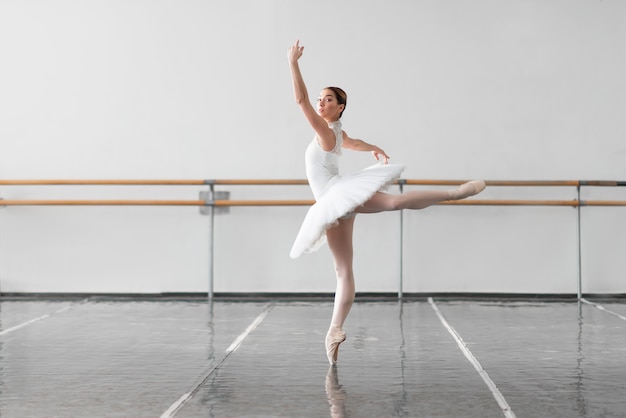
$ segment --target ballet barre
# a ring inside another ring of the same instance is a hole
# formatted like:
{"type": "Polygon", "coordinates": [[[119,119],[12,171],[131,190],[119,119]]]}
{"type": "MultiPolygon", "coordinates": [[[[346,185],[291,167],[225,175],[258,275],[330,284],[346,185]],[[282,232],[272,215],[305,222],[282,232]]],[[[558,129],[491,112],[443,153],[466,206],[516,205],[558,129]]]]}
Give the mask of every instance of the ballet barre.
{"type": "MultiPolygon", "coordinates": [[[[304,179],[206,179],[196,180],[192,179],[184,180],[139,180],[117,179],[92,180],[70,179],[0,180],[0,186],[60,185],[85,185],[148,186],[152,185],[159,186],[190,186],[225,185],[308,185],[308,181],[304,179]]],[[[626,181],[571,180],[559,180],[553,181],[547,180],[486,180],[486,186],[493,186],[560,187],[597,186],[613,187],[626,186],[626,181]]],[[[407,185],[451,186],[460,185],[467,180],[416,179],[399,179],[391,184],[407,185]]]]}
{"type": "MultiPolygon", "coordinates": [[[[220,195],[215,190],[215,186],[267,186],[308,185],[308,181],[301,179],[204,179],[170,180],[164,179],[140,180],[118,179],[91,180],[75,179],[40,179],[38,180],[0,180],[0,186],[191,186],[210,187],[208,192],[201,192],[200,199],[186,200],[138,199],[4,199],[0,196],[0,208],[23,206],[175,206],[200,207],[202,213],[210,215],[209,252],[209,285],[208,296],[211,301],[213,297],[214,267],[214,245],[213,238],[215,209],[221,207],[288,206],[311,206],[315,200],[241,200],[219,199],[220,195]],[[208,212],[202,212],[203,208],[208,208],[208,212]]],[[[526,206],[571,207],[577,209],[578,258],[578,300],[582,298],[582,289],[581,207],[626,207],[626,201],[614,200],[582,200],[580,192],[582,186],[617,187],[626,186],[626,181],[585,180],[487,180],[487,186],[506,187],[576,187],[578,198],[570,200],[527,200],[505,199],[466,199],[458,201],[441,202],[437,205],[462,206],[526,206]]],[[[398,179],[393,184],[398,186],[402,193],[404,186],[458,186],[466,180],[414,179],[398,179]]],[[[402,299],[403,273],[401,257],[398,298],[402,299]]],[[[403,217],[401,212],[400,221],[400,240],[402,246],[403,236],[403,217]]]]}
{"type": "MultiPolygon", "coordinates": [[[[99,199],[87,200],[83,199],[75,200],[8,199],[4,200],[0,198],[0,206],[130,206],[189,206],[212,207],[240,207],[263,206],[310,206],[314,204],[315,200],[184,200],[103,200],[99,199]]],[[[437,205],[466,206],[568,206],[572,207],[591,206],[626,206],[626,201],[602,200],[503,200],[464,199],[459,201],[451,201],[438,203],[437,205]]]]}
{"type": "Polygon", "coordinates": [[[146,186],[195,186],[218,185],[308,185],[308,181],[300,179],[246,179],[248,180],[233,179],[173,180],[156,179],[150,180],[109,179],[92,180],[70,179],[37,179],[33,180],[0,180],[0,186],[24,186],[45,185],[52,186],[57,185],[61,186],[84,185],[146,186]]]}

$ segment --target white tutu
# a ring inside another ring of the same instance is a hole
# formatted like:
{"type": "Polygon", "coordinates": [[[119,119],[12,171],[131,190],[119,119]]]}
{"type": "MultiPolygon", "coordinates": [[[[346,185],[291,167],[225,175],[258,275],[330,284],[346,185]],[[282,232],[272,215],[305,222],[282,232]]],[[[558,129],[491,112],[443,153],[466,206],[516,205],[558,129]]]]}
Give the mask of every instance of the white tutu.
{"type": "Polygon", "coordinates": [[[335,177],[326,187],[314,205],[310,207],[298,233],[290,253],[290,257],[296,258],[306,252],[314,252],[326,243],[326,230],[337,224],[338,219],[349,214],[368,200],[377,192],[382,190],[399,178],[405,166],[395,164],[377,164],[363,170],[348,175],[335,177]]]}

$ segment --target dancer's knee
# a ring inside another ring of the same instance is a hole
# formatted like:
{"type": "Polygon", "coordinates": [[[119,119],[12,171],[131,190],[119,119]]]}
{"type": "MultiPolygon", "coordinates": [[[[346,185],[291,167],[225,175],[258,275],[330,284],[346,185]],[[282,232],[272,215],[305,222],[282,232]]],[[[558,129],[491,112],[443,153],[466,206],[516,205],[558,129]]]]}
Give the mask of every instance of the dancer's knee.
{"type": "Polygon", "coordinates": [[[403,205],[403,200],[401,195],[393,195],[388,199],[386,203],[387,205],[386,210],[389,211],[394,211],[399,210],[404,208],[403,205]]]}
{"type": "Polygon", "coordinates": [[[335,269],[337,280],[344,281],[353,280],[353,271],[351,267],[349,266],[335,266],[335,269]]]}

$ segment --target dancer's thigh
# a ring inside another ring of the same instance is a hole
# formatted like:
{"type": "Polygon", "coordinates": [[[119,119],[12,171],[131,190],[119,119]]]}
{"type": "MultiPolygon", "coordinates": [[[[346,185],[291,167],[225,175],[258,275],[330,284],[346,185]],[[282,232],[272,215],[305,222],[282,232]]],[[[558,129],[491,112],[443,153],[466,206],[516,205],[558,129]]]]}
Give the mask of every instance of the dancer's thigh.
{"type": "Polygon", "coordinates": [[[335,259],[335,260],[347,257],[351,257],[352,253],[352,247],[353,227],[355,216],[350,216],[352,217],[343,218],[338,221],[338,225],[329,228],[326,232],[328,245],[335,259]]]}
{"type": "Polygon", "coordinates": [[[367,201],[361,206],[354,210],[359,213],[376,213],[386,211],[394,210],[395,208],[396,200],[395,196],[390,194],[381,192],[377,192],[367,201]]]}

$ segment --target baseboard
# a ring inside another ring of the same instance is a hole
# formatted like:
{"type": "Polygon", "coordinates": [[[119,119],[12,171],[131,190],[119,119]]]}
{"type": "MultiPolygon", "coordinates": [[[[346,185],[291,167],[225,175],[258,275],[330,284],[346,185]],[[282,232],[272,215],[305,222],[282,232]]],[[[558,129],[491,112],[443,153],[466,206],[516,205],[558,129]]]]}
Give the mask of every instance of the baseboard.
{"type": "MultiPolygon", "coordinates": [[[[10,293],[0,293],[0,301],[19,300],[67,300],[78,301],[87,299],[92,300],[122,301],[133,300],[154,300],[158,301],[167,300],[208,300],[208,294],[200,292],[152,293],[61,293],[14,292],[10,293]]],[[[426,300],[431,297],[438,300],[457,301],[467,300],[475,301],[577,301],[577,294],[561,293],[557,294],[537,293],[509,293],[457,292],[417,293],[409,292],[402,294],[402,301],[413,301],[426,300]]],[[[218,292],[213,294],[213,300],[220,301],[238,301],[242,302],[263,301],[333,301],[334,293],[261,292],[218,292]]],[[[358,292],[355,298],[356,302],[379,301],[396,301],[400,299],[397,293],[385,292],[358,292]]],[[[618,294],[582,294],[583,298],[598,300],[617,301],[626,300],[626,293],[618,294]]]]}

